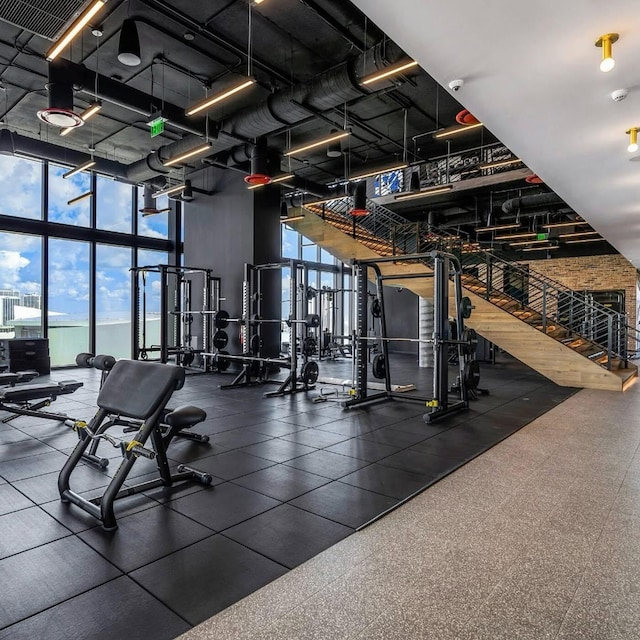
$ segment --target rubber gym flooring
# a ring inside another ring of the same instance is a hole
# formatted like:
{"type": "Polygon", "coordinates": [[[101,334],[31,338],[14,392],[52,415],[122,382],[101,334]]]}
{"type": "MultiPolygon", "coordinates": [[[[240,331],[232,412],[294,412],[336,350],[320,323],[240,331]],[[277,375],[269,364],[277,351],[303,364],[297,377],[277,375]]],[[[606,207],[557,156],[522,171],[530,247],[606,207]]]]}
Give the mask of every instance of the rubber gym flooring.
{"type": "MultiPolygon", "coordinates": [[[[118,501],[118,531],[106,534],[88,514],[58,501],[57,475],[77,438],[71,430],[47,419],[20,417],[0,426],[0,575],[3,581],[0,602],[0,639],[167,639],[175,637],[351,534],[354,530],[455,469],[566,399],[576,390],[558,387],[515,360],[502,356],[496,365],[483,365],[481,386],[491,390],[469,408],[432,425],[424,424],[421,405],[395,401],[346,412],[334,402],[312,403],[319,390],[280,398],[263,399],[261,394],[274,388],[270,385],[222,391],[216,385],[230,382],[230,375],[190,375],[184,389],[174,394],[171,406],[189,402],[205,409],[209,417],[194,430],[212,436],[208,445],[175,440],[168,454],[174,462],[186,462],[215,476],[211,487],[187,483],[172,489],[159,489],[118,501]]],[[[84,388],[55,402],[51,407],[77,418],[90,418],[94,411],[99,378],[95,370],[56,371],[51,378],[84,380],[84,388]]],[[[72,477],[72,488],[88,496],[99,495],[118,465],[118,451],[102,444],[99,452],[114,458],[105,472],[83,464],[72,477]]],[[[415,383],[421,393],[430,387],[430,370],[418,370],[413,357],[396,355],[392,359],[394,383],[415,383]]],[[[350,361],[320,362],[321,377],[350,378],[350,361]]],[[[152,477],[153,462],[139,458],[130,477],[131,484],[152,477]]]]}

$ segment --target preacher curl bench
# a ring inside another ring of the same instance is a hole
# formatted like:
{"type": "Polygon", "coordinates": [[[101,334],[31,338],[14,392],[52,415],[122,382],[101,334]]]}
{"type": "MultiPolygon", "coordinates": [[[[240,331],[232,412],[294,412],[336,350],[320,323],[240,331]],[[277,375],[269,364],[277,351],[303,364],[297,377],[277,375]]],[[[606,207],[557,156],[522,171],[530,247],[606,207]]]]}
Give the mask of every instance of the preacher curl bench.
{"type": "Polygon", "coordinates": [[[58,480],[58,487],[62,502],[71,502],[102,522],[104,530],[115,530],[117,526],[114,510],[114,502],[118,499],[162,486],[171,486],[178,481],[195,480],[204,484],[210,484],[213,478],[208,474],[180,464],[175,474],[171,473],[167,457],[167,450],[172,439],[182,431],[191,428],[206,418],[206,413],[200,408],[186,405],[167,412],[166,406],[174,392],[184,386],[185,372],[183,368],[155,362],[119,360],[113,366],[104,380],[97,399],[98,411],[88,424],[80,423],[76,425],[80,439],[60,473],[58,480]],[[70,486],[71,475],[88,448],[98,440],[104,440],[121,449],[123,459],[102,496],[89,500],[74,492],[70,486]],[[159,478],[121,489],[139,456],[156,460],[159,478]],[[119,440],[107,432],[110,427],[123,424],[134,425],[137,432],[130,440],[119,440]],[[146,446],[147,440],[151,441],[152,449],[146,446]]]}

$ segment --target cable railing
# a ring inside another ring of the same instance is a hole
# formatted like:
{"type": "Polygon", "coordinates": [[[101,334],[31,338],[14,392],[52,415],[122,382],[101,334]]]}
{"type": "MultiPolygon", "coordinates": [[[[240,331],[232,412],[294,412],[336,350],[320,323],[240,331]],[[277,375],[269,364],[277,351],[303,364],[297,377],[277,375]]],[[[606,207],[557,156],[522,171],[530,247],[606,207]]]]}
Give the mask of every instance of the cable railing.
{"type": "Polygon", "coordinates": [[[464,286],[499,307],[603,366],[612,369],[616,360],[624,367],[639,354],[640,333],[628,323],[626,314],[616,312],[595,301],[588,293],[574,291],[548,277],[491,250],[485,250],[466,236],[455,235],[426,223],[413,223],[383,206],[369,200],[366,205],[370,215],[359,217],[350,216],[351,199],[339,199],[308,208],[344,232],[383,255],[422,254],[435,250],[444,250],[459,256],[464,272],[464,286]]]}

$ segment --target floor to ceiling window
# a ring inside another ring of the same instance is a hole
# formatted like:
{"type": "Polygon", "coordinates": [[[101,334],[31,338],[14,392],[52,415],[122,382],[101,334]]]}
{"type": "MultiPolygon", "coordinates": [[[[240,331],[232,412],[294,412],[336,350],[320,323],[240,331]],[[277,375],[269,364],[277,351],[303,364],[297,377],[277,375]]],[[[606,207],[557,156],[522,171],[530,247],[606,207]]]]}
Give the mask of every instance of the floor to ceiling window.
{"type": "MultiPolygon", "coordinates": [[[[111,353],[117,357],[130,357],[132,300],[130,268],[135,265],[166,263],[174,259],[174,243],[169,241],[170,222],[180,211],[165,197],[154,202],[163,213],[147,217],[138,212],[142,205],[142,189],[90,172],[82,172],[66,178],[62,177],[73,167],[22,157],[0,156],[0,338],[48,338],[52,367],[73,364],[77,353],[82,351],[111,353]]],[[[148,312],[157,323],[159,307],[159,286],[151,281],[148,292],[148,312]]],[[[152,330],[148,340],[158,341],[159,335],[152,330]]]]}

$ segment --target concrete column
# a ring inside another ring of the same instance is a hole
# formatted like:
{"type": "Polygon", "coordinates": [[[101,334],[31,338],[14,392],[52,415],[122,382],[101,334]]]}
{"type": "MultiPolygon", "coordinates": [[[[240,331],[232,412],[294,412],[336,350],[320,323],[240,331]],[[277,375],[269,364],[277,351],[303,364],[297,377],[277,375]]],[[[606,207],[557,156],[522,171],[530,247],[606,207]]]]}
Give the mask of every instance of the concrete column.
{"type": "MultiPolygon", "coordinates": [[[[431,339],[433,337],[434,323],[434,305],[432,300],[419,297],[419,340],[431,339]]],[[[434,363],[434,358],[433,345],[430,343],[419,343],[419,367],[424,368],[429,367],[433,367],[434,363]]]]}

